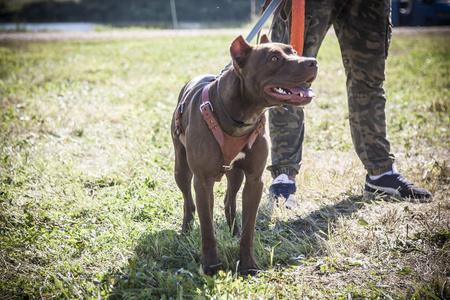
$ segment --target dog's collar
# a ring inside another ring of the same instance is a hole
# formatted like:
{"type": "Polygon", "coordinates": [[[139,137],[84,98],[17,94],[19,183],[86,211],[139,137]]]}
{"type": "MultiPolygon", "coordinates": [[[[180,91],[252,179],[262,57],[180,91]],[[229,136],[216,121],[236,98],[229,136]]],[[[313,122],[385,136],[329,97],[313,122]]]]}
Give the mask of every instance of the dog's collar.
{"type": "Polygon", "coordinates": [[[224,113],[227,118],[232,124],[234,127],[241,128],[246,127],[255,126],[255,124],[250,124],[239,121],[233,119],[226,109],[220,95],[220,89],[219,91],[220,85],[220,76],[217,81],[217,90],[218,100],[221,107],[224,113]]]}

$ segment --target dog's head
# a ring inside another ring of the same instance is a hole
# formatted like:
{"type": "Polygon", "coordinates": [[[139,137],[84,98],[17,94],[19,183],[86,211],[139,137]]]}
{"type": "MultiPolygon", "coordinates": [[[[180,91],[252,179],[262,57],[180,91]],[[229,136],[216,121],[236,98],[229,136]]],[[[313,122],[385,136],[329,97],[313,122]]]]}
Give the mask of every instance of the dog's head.
{"type": "Polygon", "coordinates": [[[261,39],[261,44],[254,46],[250,45],[242,36],[237,37],[232,43],[230,47],[230,52],[233,62],[233,66],[243,85],[243,90],[250,91],[252,96],[260,97],[258,101],[264,101],[264,105],[268,107],[272,106],[289,105],[301,106],[309,104],[315,96],[309,86],[313,82],[317,75],[318,69],[317,62],[315,58],[304,57],[298,56],[295,50],[289,45],[278,43],[271,43],[267,35],[263,35],[261,39]]]}

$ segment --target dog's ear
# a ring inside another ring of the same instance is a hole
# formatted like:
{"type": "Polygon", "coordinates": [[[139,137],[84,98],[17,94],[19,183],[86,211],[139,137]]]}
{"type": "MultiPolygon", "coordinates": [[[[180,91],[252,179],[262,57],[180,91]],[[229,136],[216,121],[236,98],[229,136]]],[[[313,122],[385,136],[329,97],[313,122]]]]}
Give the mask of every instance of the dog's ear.
{"type": "Polygon", "coordinates": [[[252,50],[252,46],[240,35],[233,41],[230,47],[230,53],[233,60],[237,65],[242,66],[248,53],[252,50]]]}
{"type": "Polygon", "coordinates": [[[271,40],[269,38],[267,34],[263,34],[260,39],[260,44],[269,43],[271,43],[271,40]]]}

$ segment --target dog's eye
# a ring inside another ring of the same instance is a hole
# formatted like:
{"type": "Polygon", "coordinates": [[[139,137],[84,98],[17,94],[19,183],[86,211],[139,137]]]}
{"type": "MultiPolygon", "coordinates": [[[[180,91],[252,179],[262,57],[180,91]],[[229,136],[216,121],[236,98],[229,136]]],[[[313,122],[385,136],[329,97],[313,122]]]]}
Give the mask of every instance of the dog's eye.
{"type": "Polygon", "coordinates": [[[278,57],[274,55],[275,56],[273,56],[269,59],[272,61],[278,61],[279,58],[278,57]]]}
{"type": "Polygon", "coordinates": [[[293,54],[295,55],[299,55],[298,54],[296,50],[293,50],[293,54]]]}

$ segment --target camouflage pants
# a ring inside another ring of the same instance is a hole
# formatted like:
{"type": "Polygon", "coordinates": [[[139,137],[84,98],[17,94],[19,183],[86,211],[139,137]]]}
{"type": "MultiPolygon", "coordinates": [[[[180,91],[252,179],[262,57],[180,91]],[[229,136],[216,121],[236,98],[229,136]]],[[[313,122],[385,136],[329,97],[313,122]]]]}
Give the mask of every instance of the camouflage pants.
{"type": "MultiPolygon", "coordinates": [[[[303,56],[317,57],[320,46],[329,28],[333,25],[340,47],[347,80],[347,89],[350,127],[355,150],[367,171],[371,175],[378,175],[391,170],[395,158],[390,152],[390,144],[386,137],[385,96],[383,85],[385,78],[385,60],[387,56],[390,39],[390,0],[306,0],[306,5],[304,45],[303,56]]],[[[302,146],[305,132],[304,125],[304,112],[302,108],[287,106],[283,108],[274,108],[269,111],[269,123],[270,135],[272,143],[271,150],[272,165],[268,167],[274,178],[282,173],[294,176],[299,172],[302,156],[302,146]]],[[[290,4],[288,0],[288,5],[282,8],[273,28],[271,41],[289,43],[290,23],[290,4]]]]}

